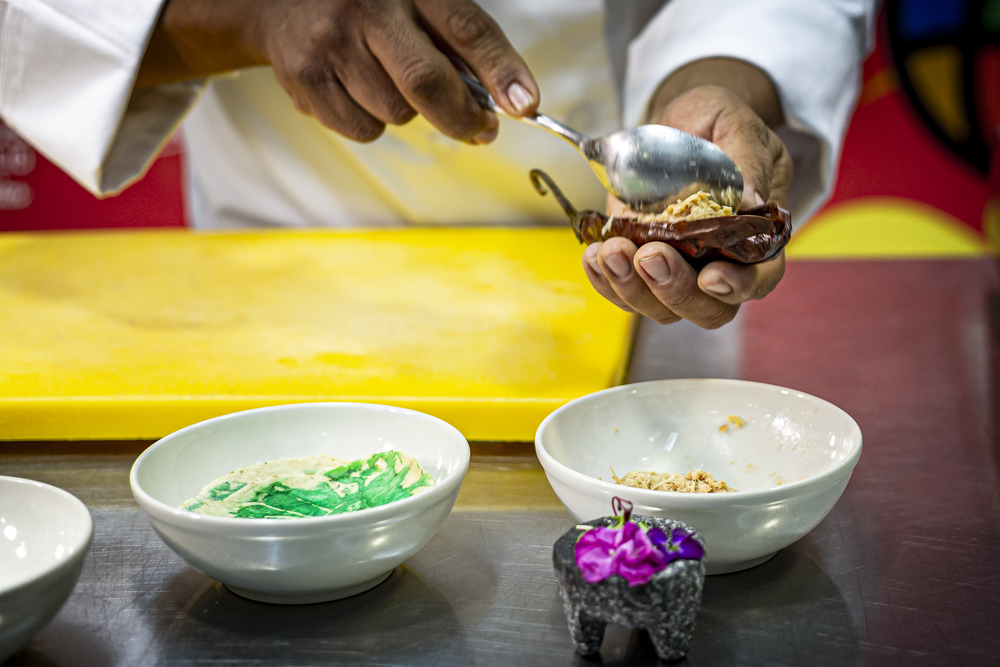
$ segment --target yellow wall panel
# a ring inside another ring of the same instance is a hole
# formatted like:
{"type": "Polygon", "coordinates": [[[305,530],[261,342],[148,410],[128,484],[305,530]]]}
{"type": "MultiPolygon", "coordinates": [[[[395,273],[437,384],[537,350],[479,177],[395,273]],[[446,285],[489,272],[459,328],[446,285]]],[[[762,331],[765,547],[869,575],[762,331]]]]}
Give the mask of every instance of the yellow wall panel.
{"type": "Polygon", "coordinates": [[[866,258],[935,258],[976,257],[986,252],[986,241],[971,228],[937,209],[911,200],[892,198],[868,198],[850,201],[827,210],[795,233],[787,249],[788,259],[866,258]]]}

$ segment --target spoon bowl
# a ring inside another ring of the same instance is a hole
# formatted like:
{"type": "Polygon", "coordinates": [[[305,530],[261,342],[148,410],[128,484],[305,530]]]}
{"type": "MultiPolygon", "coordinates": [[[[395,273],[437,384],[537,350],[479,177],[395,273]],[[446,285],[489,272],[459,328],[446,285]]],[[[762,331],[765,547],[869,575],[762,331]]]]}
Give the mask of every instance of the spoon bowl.
{"type": "Polygon", "coordinates": [[[668,204],[701,191],[709,192],[717,202],[737,209],[743,193],[743,180],[739,167],[715,144],[675,128],[661,125],[644,125],[623,130],[595,139],[587,139],[580,151],[589,161],[592,169],[607,190],[636,212],[649,213],[661,212],[668,204]]]}
{"type": "Polygon", "coordinates": [[[644,213],[658,213],[668,205],[700,191],[707,191],[721,204],[737,208],[742,198],[744,183],[739,167],[715,144],[672,127],[650,124],[619,131],[594,139],[590,138],[547,116],[537,113],[522,117],[510,116],[499,107],[480,82],[460,71],[461,77],[478,103],[484,108],[542,129],[570,143],[587,159],[596,176],[608,191],[624,203],[632,211],[644,213]]]}

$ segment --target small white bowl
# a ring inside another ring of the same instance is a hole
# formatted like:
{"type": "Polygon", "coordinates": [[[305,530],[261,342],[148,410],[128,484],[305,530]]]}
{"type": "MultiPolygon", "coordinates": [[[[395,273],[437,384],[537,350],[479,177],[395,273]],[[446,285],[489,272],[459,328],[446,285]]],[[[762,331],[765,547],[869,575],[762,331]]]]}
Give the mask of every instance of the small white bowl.
{"type": "Polygon", "coordinates": [[[34,635],[46,625],[62,606],[78,580],[85,555],[89,548],[92,534],[92,519],[85,505],[66,491],[36,481],[0,476],[0,664],[29,642],[34,635]]]}
{"type": "Polygon", "coordinates": [[[190,565],[248,599],[281,604],[303,604],[337,599],[363,592],[383,581],[391,571],[424,546],[441,526],[453,506],[469,464],[470,452],[467,441],[454,427],[434,417],[406,409],[360,403],[310,403],[261,408],[218,417],[184,428],[152,444],[136,461],[129,476],[133,494],[161,539],[190,565]],[[386,450],[400,450],[414,457],[437,483],[422,493],[378,507],[325,517],[286,519],[243,519],[207,516],[178,508],[214,478],[254,463],[323,453],[350,461],[386,450]]]}
{"type": "Polygon", "coordinates": [[[735,380],[695,379],[655,381],[621,386],[581,397],[556,410],[543,421],[536,434],[536,453],[557,496],[579,522],[610,515],[614,495],[633,502],[635,513],[677,519],[694,527],[706,538],[706,565],[708,574],[730,573],[760,564],[810,531],[828,514],[842,493],[861,454],[862,434],[856,422],[843,410],[819,398],[777,386],[735,380]],[[727,493],[696,494],[639,489],[613,484],[611,467],[620,477],[631,470],[682,473],[701,468],[739,491],[727,493]],[[727,420],[731,415],[746,421],[742,429],[727,420]]]}

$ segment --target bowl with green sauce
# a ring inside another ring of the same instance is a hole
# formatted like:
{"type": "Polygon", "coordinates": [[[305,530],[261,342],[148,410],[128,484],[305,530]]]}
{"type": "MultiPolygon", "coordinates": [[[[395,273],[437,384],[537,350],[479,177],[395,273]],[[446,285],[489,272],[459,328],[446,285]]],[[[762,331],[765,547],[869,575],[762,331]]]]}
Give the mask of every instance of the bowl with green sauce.
{"type": "Polygon", "coordinates": [[[469,444],[454,427],[429,415],[389,406],[354,403],[311,403],[270,407],[230,414],[190,426],[153,443],[136,461],[129,476],[133,494],[161,539],[192,567],[217,580],[239,595],[260,601],[283,604],[303,604],[338,599],[363,592],[383,581],[394,569],[424,546],[441,526],[453,506],[469,463],[469,444]]]}

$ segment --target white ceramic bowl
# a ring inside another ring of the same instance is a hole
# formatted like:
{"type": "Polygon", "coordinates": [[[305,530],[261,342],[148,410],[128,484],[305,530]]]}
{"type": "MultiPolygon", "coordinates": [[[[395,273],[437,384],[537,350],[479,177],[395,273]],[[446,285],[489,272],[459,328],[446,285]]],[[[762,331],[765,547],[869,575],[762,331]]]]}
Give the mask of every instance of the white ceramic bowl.
{"type": "Polygon", "coordinates": [[[77,582],[92,535],[92,519],[85,505],[71,494],[55,487],[29,480],[0,476],[0,664],[27,643],[59,610],[77,582]]]}
{"type": "Polygon", "coordinates": [[[470,453],[467,441],[455,428],[436,418],[406,409],[358,403],[309,403],[256,409],[215,418],[185,428],[154,443],[135,461],[130,478],[132,492],[162,540],[189,564],[242,596],[261,601],[286,604],[319,602],[354,595],[375,586],[430,540],[450,512],[469,464],[470,453]],[[413,456],[437,483],[422,493],[378,507],[325,517],[288,519],[243,519],[207,516],[177,508],[217,476],[258,462],[324,453],[351,461],[394,448],[413,456]]]}
{"type": "Polygon", "coordinates": [[[846,486],[861,453],[862,435],[857,423],[840,408],[813,396],[771,385],[733,380],[696,379],[659,381],[626,385],[584,396],[561,407],[546,418],[536,433],[536,452],[554,491],[578,522],[612,514],[611,501],[615,495],[634,503],[634,513],[678,519],[696,528],[706,539],[708,574],[732,572],[760,564],[813,529],[834,506],[846,486]],[[645,490],[613,484],[611,468],[621,477],[630,470],[684,473],[700,467],[739,491],[728,493],[696,494],[645,490]],[[745,427],[720,430],[731,414],[746,421],[745,427]]]}

